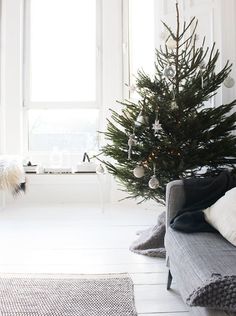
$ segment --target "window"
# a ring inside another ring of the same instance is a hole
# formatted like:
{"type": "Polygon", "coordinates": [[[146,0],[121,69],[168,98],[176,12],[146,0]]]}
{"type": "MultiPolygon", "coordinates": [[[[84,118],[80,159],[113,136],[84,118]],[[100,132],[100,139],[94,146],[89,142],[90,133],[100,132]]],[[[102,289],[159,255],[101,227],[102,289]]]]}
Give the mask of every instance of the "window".
{"type": "MultiPolygon", "coordinates": [[[[135,77],[138,71],[143,69],[146,73],[152,75],[154,72],[155,50],[155,19],[154,21],[155,13],[155,0],[129,0],[129,42],[129,85],[131,86],[135,85],[135,77]]],[[[138,94],[131,90],[131,98],[138,98],[138,94]]]]}
{"type": "Polygon", "coordinates": [[[99,53],[100,43],[100,15],[100,0],[26,0],[25,17],[25,47],[24,54],[25,58],[24,81],[24,102],[27,125],[28,152],[48,152],[56,148],[73,152],[81,152],[98,149],[97,134],[99,118],[100,96],[100,61],[101,57],[99,53]]]}
{"type": "Polygon", "coordinates": [[[29,132],[28,147],[30,152],[38,151],[45,152],[53,151],[55,148],[60,151],[65,151],[73,153],[78,152],[78,147],[81,152],[94,151],[98,145],[97,133],[98,119],[98,110],[90,109],[72,109],[68,110],[64,109],[52,109],[44,110],[38,109],[28,110],[28,116],[29,124],[28,128],[29,132]]]}

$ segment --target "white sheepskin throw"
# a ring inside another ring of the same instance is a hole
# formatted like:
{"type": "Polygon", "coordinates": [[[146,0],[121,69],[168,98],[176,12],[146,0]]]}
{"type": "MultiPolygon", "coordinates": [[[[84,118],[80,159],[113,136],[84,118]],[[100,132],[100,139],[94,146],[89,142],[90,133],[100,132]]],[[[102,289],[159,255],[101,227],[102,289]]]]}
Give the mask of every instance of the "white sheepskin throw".
{"type": "Polygon", "coordinates": [[[0,156],[0,189],[3,190],[7,190],[12,192],[12,194],[16,194],[23,190],[24,192],[25,188],[25,176],[23,167],[21,163],[16,159],[10,157],[0,156]]]}

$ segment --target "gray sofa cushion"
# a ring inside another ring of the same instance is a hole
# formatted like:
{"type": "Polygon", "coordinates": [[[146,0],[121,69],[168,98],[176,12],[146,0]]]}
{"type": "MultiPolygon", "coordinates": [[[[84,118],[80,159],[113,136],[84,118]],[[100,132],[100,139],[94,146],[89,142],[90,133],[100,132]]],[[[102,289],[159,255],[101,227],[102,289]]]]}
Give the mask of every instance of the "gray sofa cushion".
{"type": "MultiPolygon", "coordinates": [[[[197,233],[187,234],[180,232],[174,231],[170,228],[168,228],[165,238],[165,243],[170,261],[170,268],[174,273],[176,279],[182,296],[186,302],[193,305],[194,300],[190,299],[197,289],[202,288],[211,280],[213,274],[219,274],[223,277],[228,276],[236,276],[236,247],[235,247],[224,239],[220,234],[208,233],[197,233]]],[[[215,308],[222,308],[219,306],[215,306],[215,308]]]]}

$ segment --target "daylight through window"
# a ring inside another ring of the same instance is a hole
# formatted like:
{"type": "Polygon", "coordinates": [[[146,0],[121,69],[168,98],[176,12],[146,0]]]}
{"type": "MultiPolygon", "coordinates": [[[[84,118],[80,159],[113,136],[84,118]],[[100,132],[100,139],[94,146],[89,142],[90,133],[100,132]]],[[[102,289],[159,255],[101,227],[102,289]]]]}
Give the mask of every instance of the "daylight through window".
{"type": "Polygon", "coordinates": [[[28,151],[51,151],[55,146],[60,150],[67,150],[73,152],[82,152],[97,148],[97,141],[99,97],[99,42],[98,7],[99,1],[93,0],[26,0],[25,47],[25,81],[24,102],[28,125],[28,151]]]}

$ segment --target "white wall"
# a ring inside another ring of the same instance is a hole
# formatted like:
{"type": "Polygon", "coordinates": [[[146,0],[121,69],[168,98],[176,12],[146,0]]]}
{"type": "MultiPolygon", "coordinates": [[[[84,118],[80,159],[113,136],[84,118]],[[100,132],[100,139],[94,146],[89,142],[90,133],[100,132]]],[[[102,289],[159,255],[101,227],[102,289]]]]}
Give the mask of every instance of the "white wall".
{"type": "MultiPolygon", "coordinates": [[[[231,75],[236,82],[236,22],[235,24],[236,18],[236,0],[228,0],[226,1],[220,1],[219,9],[221,13],[221,21],[220,25],[222,26],[221,33],[221,56],[223,64],[229,59],[233,64],[231,75]]],[[[236,98],[236,84],[233,88],[229,89],[223,86],[222,90],[223,102],[230,102],[236,98]]]]}
{"type": "Polygon", "coordinates": [[[5,142],[4,151],[8,154],[22,154],[23,147],[22,140],[22,37],[23,19],[22,15],[23,11],[23,0],[2,0],[2,60],[1,58],[2,70],[1,74],[2,76],[2,103],[5,113],[5,142]]]}
{"type": "MultiPolygon", "coordinates": [[[[2,0],[1,39],[1,74],[0,137],[0,152],[11,154],[23,154],[22,125],[22,21],[23,0],[2,0]]],[[[128,72],[123,67],[125,59],[124,57],[127,38],[123,35],[127,33],[123,26],[127,24],[127,14],[123,15],[123,11],[127,6],[127,0],[103,0],[103,9],[102,13],[104,22],[102,31],[103,37],[102,51],[103,55],[102,65],[103,69],[102,90],[102,105],[101,130],[104,130],[106,125],[106,119],[109,115],[109,108],[119,109],[120,106],[116,103],[116,100],[122,100],[123,96],[124,80],[124,75],[128,72]]],[[[217,46],[221,52],[221,59],[220,64],[222,64],[229,58],[234,64],[232,75],[236,81],[236,25],[234,22],[236,19],[236,5],[235,0],[179,0],[182,15],[186,20],[195,15],[199,20],[199,35],[207,35],[209,43],[216,41],[217,46]]],[[[46,195],[37,195],[37,191],[40,186],[36,185],[33,179],[30,180],[34,193],[27,197],[30,201],[53,199],[53,195],[56,202],[58,195],[58,190],[54,190],[55,186],[55,179],[48,181],[45,176],[45,185],[43,185],[43,179],[39,180],[46,195]]],[[[157,21],[164,19],[171,25],[175,19],[174,0],[156,0],[156,7],[157,21]]],[[[81,180],[81,185],[87,187],[87,200],[98,199],[97,181],[87,184],[81,180]]],[[[223,88],[216,101],[228,101],[236,96],[236,87],[229,89],[223,88]]],[[[110,195],[111,201],[115,201],[127,195],[117,190],[114,181],[111,182],[107,189],[110,195]]],[[[77,180],[70,184],[67,180],[66,187],[61,179],[58,185],[60,185],[60,195],[64,190],[66,197],[70,196],[70,192],[74,191],[78,185],[77,180]]],[[[156,26],[161,26],[158,22],[156,26]]],[[[82,196],[86,198],[86,193],[82,196]]],[[[157,44],[159,40],[157,37],[157,44]]]]}
{"type": "MultiPolygon", "coordinates": [[[[198,21],[197,33],[200,39],[199,44],[201,43],[201,39],[206,36],[206,46],[211,47],[214,42],[216,43],[216,48],[218,48],[220,52],[220,56],[218,64],[219,69],[224,66],[224,65],[228,59],[234,64],[232,70],[231,76],[236,80],[236,26],[235,22],[236,14],[236,0],[178,0],[179,5],[181,22],[185,21],[189,22],[191,18],[195,16],[198,21]]],[[[174,6],[175,1],[171,0],[161,0],[157,2],[157,11],[161,20],[163,20],[175,30],[176,19],[175,4],[174,6]]],[[[236,97],[236,84],[233,88],[229,89],[222,86],[214,100],[215,106],[232,100],[236,97]]],[[[159,26],[163,31],[163,27],[160,22],[159,26]]]]}

